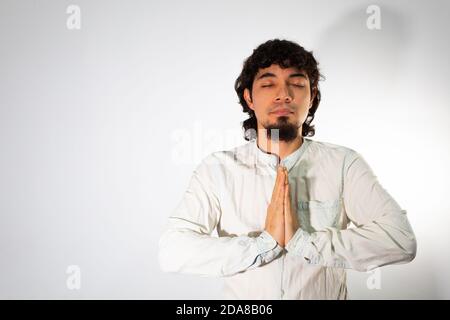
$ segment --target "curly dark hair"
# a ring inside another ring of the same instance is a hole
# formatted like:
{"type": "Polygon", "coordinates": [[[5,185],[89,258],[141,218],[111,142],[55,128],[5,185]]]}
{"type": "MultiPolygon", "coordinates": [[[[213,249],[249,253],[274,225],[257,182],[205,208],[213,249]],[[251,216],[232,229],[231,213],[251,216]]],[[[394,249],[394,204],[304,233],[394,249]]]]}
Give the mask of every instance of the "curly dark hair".
{"type": "Polygon", "coordinates": [[[311,125],[316,111],[319,105],[321,98],[318,82],[324,78],[318,68],[318,63],[315,59],[311,51],[306,51],[303,47],[296,43],[288,40],[272,39],[258,46],[248,58],[244,62],[242,72],[236,80],[234,87],[239,98],[239,102],[243,108],[243,112],[248,114],[249,118],[243,121],[244,137],[247,141],[252,139],[257,129],[257,122],[255,114],[253,110],[249,108],[244,98],[244,89],[249,88],[251,98],[252,87],[254,79],[259,69],[268,67],[273,64],[276,64],[283,68],[295,67],[307,73],[310,82],[311,94],[314,98],[311,107],[308,112],[308,115],[302,127],[302,136],[314,136],[315,132],[314,125],[311,125]]]}

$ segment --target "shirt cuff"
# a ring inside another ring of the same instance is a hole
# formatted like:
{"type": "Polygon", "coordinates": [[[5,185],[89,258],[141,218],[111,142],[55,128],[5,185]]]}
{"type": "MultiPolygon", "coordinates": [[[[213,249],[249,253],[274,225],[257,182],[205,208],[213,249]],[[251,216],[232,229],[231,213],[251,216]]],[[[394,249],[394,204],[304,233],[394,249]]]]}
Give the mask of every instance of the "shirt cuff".
{"type": "Polygon", "coordinates": [[[298,228],[294,235],[290,240],[285,247],[288,253],[288,254],[292,254],[300,256],[304,258],[308,263],[319,264],[320,262],[320,255],[314,254],[314,250],[312,242],[312,236],[307,232],[300,228],[298,228]]]}
{"type": "Polygon", "coordinates": [[[291,254],[303,257],[305,261],[309,264],[316,265],[320,265],[328,267],[343,268],[351,268],[346,262],[341,260],[329,261],[325,261],[320,253],[318,253],[314,244],[312,235],[305,231],[299,228],[294,235],[290,240],[286,246],[287,254],[291,254]]]}
{"type": "Polygon", "coordinates": [[[256,239],[257,246],[258,248],[258,252],[262,259],[264,263],[267,263],[275,259],[283,250],[283,249],[270,234],[265,229],[256,239]]]}

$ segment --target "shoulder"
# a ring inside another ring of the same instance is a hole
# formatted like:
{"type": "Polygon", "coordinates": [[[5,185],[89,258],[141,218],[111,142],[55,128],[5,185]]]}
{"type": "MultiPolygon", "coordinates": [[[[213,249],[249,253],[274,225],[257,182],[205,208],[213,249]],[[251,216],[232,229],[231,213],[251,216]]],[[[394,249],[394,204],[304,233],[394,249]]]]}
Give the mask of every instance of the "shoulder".
{"type": "Polygon", "coordinates": [[[362,155],[356,150],[348,146],[324,141],[313,140],[309,139],[310,141],[307,152],[307,158],[311,165],[317,166],[321,168],[326,168],[333,171],[341,171],[342,175],[345,176],[350,168],[360,166],[369,167],[362,155]]]}
{"type": "Polygon", "coordinates": [[[201,164],[204,166],[211,166],[224,169],[238,165],[238,166],[248,164],[250,164],[254,157],[252,147],[253,149],[253,141],[248,142],[229,149],[216,151],[209,154],[201,160],[201,164]]]}
{"type": "Polygon", "coordinates": [[[308,138],[304,138],[309,141],[308,151],[309,155],[315,157],[320,158],[343,159],[341,160],[352,158],[358,155],[357,151],[347,146],[342,145],[324,141],[314,140],[308,138]]]}
{"type": "Polygon", "coordinates": [[[212,152],[205,156],[196,167],[194,171],[200,175],[205,175],[210,177],[210,178],[223,176],[223,174],[231,169],[238,167],[242,168],[242,166],[251,166],[253,161],[252,146],[252,141],[251,141],[232,148],[224,150],[220,150],[212,152]]]}

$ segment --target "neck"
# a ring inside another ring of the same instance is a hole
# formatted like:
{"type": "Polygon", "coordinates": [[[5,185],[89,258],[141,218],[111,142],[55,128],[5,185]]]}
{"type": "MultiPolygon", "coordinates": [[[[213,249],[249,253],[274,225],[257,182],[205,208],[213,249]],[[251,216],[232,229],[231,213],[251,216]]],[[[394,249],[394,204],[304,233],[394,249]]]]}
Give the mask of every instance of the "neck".
{"type": "Polygon", "coordinates": [[[302,145],[304,140],[302,136],[298,135],[294,140],[288,142],[284,141],[276,140],[275,141],[267,138],[266,130],[258,130],[257,140],[257,144],[260,149],[268,153],[275,154],[278,156],[280,161],[282,160],[299,148],[302,145]]]}

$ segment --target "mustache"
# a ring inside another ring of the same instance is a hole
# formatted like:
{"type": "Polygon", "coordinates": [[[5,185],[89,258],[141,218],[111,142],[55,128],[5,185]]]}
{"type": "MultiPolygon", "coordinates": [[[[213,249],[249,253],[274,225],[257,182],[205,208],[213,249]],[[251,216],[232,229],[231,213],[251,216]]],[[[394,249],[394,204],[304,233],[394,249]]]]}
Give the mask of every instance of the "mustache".
{"type": "Polygon", "coordinates": [[[288,110],[289,112],[293,112],[295,111],[295,107],[285,106],[276,106],[272,108],[271,107],[270,113],[275,112],[279,110],[288,110]]]}

